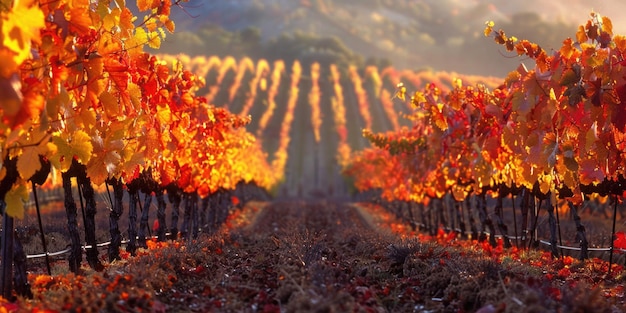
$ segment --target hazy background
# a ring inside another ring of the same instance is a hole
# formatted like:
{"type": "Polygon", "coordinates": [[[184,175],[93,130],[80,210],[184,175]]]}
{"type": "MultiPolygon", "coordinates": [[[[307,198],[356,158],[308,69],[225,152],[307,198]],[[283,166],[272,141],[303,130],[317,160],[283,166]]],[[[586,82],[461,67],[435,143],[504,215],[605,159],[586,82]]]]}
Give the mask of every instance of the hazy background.
{"type": "Polygon", "coordinates": [[[231,55],[238,57],[245,55],[254,58],[314,61],[329,63],[362,65],[366,64],[393,65],[399,68],[444,70],[462,73],[503,76],[518,65],[521,59],[515,58],[482,34],[485,21],[494,19],[497,29],[502,28],[507,34],[537,42],[547,50],[558,49],[563,39],[574,35],[578,25],[585,23],[591,10],[612,18],[615,33],[626,33],[626,21],[623,17],[626,10],[626,2],[615,0],[596,1],[588,0],[551,1],[539,0],[522,1],[502,0],[489,1],[477,0],[288,0],[191,0],[181,8],[173,7],[172,14],[177,26],[175,34],[170,34],[160,51],[170,53],[184,52],[193,55],[231,55]]]}

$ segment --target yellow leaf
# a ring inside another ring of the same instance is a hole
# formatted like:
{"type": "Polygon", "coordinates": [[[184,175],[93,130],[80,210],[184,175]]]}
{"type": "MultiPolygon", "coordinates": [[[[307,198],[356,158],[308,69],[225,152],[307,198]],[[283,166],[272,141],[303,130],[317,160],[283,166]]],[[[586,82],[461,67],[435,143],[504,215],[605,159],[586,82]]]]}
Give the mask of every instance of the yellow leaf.
{"type": "Polygon", "coordinates": [[[97,123],[96,114],[94,110],[89,107],[85,105],[83,105],[83,109],[74,117],[75,119],[75,123],[81,127],[85,129],[89,129],[93,128],[96,124],[97,123]]]}
{"type": "Polygon", "coordinates": [[[148,38],[148,46],[153,49],[159,49],[161,44],[161,38],[158,31],[152,31],[154,32],[150,32],[148,38]]]}
{"type": "Polygon", "coordinates": [[[157,113],[156,117],[159,123],[163,126],[171,124],[172,120],[172,114],[170,108],[165,104],[160,104],[158,105],[157,106],[157,113]]]}
{"type": "Polygon", "coordinates": [[[71,144],[74,156],[76,156],[81,163],[86,164],[89,160],[91,156],[93,148],[90,136],[85,132],[80,130],[75,132],[72,139],[70,143],[71,144]]]}
{"type": "Polygon", "coordinates": [[[626,50],[626,37],[625,37],[622,35],[617,35],[613,37],[613,42],[614,40],[617,49],[622,53],[624,53],[626,50]]]}
{"type": "Polygon", "coordinates": [[[109,13],[104,15],[102,23],[103,23],[103,28],[108,31],[111,31],[120,24],[120,18],[121,10],[118,8],[113,8],[109,13]]]}
{"type": "Polygon", "coordinates": [[[454,79],[453,77],[453,88],[457,89],[461,89],[462,85],[462,80],[459,78],[455,77],[454,79]]]}
{"type": "Polygon", "coordinates": [[[143,46],[147,43],[148,39],[148,37],[146,31],[142,28],[135,28],[135,34],[131,37],[127,39],[125,43],[127,51],[128,49],[130,54],[138,54],[142,52],[143,50],[143,46]]]}
{"type": "Polygon", "coordinates": [[[7,206],[6,209],[6,213],[10,216],[14,218],[22,219],[24,216],[24,203],[28,201],[29,197],[29,192],[27,188],[25,182],[14,185],[10,191],[5,195],[5,202],[7,206]]]}
{"type": "Polygon", "coordinates": [[[415,92],[415,93],[412,98],[411,101],[414,106],[417,107],[421,104],[426,102],[426,100],[425,96],[423,92],[415,92]]]}
{"type": "Polygon", "coordinates": [[[50,160],[53,164],[56,167],[62,171],[66,171],[70,166],[74,157],[76,157],[79,162],[83,164],[87,164],[91,157],[93,149],[90,136],[85,132],[81,130],[77,130],[71,134],[64,133],[53,135],[52,140],[57,147],[57,153],[51,156],[50,160]]]}
{"type": "Polygon", "coordinates": [[[15,63],[19,65],[31,55],[31,41],[40,42],[40,29],[45,27],[45,17],[39,6],[35,5],[31,6],[25,1],[17,1],[8,16],[5,15],[0,26],[1,30],[2,46],[16,53],[15,58],[15,63]]]}
{"type": "Polygon", "coordinates": [[[484,23],[486,24],[485,25],[484,34],[486,37],[490,35],[493,30],[493,28],[495,25],[496,24],[492,21],[488,21],[484,23]]]}
{"type": "Polygon", "coordinates": [[[148,31],[151,32],[155,31],[157,28],[157,19],[153,17],[151,17],[146,20],[145,20],[143,24],[148,31]]]}
{"type": "Polygon", "coordinates": [[[602,16],[602,30],[612,36],[613,34],[612,26],[612,22],[608,17],[604,16],[602,16]]]}

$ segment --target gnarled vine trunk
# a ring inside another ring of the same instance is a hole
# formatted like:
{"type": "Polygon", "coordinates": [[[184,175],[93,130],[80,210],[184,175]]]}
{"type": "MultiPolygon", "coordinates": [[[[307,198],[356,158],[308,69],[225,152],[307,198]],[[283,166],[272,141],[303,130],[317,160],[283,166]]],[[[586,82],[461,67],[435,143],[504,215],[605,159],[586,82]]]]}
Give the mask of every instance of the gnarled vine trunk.
{"type": "Polygon", "coordinates": [[[120,255],[119,250],[121,246],[122,238],[121,233],[119,227],[119,220],[123,212],[123,199],[124,191],[122,182],[118,178],[109,180],[113,188],[114,197],[109,217],[109,229],[111,237],[111,244],[108,248],[108,255],[109,261],[112,261],[121,259],[120,255]]]}

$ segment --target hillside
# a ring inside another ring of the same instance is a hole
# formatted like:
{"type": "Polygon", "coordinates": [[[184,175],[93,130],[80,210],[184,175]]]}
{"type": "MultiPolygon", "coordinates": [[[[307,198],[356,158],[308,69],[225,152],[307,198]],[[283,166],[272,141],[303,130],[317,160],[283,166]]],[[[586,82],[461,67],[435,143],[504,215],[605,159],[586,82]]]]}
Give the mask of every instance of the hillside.
{"type": "MultiPolygon", "coordinates": [[[[318,50],[333,50],[326,47],[318,48],[319,43],[303,45],[293,41],[285,41],[285,37],[309,36],[323,38],[337,38],[340,44],[354,54],[363,56],[363,60],[350,54],[347,58],[361,63],[366,59],[377,59],[392,63],[395,67],[412,69],[425,68],[474,74],[503,76],[507,74],[505,69],[515,68],[519,59],[506,57],[506,53],[481,35],[485,20],[493,20],[510,34],[536,42],[548,50],[560,47],[562,38],[574,35],[572,30],[585,20],[592,9],[602,13],[609,12],[613,15],[626,5],[617,1],[605,1],[599,4],[590,0],[568,1],[539,1],[513,2],[504,0],[490,1],[401,1],[397,0],[377,1],[306,0],[298,1],[274,0],[267,1],[249,0],[207,2],[199,0],[192,0],[172,10],[173,19],[177,24],[177,32],[166,39],[162,51],[169,53],[209,54],[245,56],[270,59],[277,54],[284,54],[276,58],[287,59],[301,59],[318,50]]],[[[617,31],[625,27],[615,15],[615,27],[617,31]]]]}

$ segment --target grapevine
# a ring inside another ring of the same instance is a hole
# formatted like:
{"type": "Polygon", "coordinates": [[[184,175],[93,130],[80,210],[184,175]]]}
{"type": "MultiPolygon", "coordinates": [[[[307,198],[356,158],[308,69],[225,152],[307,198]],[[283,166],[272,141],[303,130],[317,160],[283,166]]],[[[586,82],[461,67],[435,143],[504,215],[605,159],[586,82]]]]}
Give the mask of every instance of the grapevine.
{"type": "MultiPolygon", "coordinates": [[[[559,212],[554,209],[559,199],[566,200],[576,209],[591,194],[622,196],[624,189],[625,114],[622,94],[625,86],[623,57],[625,38],[613,33],[610,19],[593,12],[589,21],[578,28],[575,39],[564,39],[562,47],[551,55],[534,43],[507,36],[503,30],[496,31],[492,22],[487,23],[485,33],[508,51],[533,60],[536,68],[528,69],[522,65],[508,75],[500,87],[494,89],[481,85],[467,85],[460,79],[452,80],[453,90],[441,90],[435,82],[413,94],[410,102],[414,110],[410,117],[414,128],[390,134],[374,134],[368,131],[363,134],[376,146],[360,153],[346,169],[346,174],[354,176],[358,189],[382,188],[384,198],[428,203],[428,199],[439,199],[450,193],[459,203],[471,196],[482,198],[487,194],[498,198],[531,194],[546,203],[551,231],[552,255],[558,255],[556,248],[556,227],[559,212]],[[377,168],[368,168],[371,163],[379,164],[377,168]]],[[[493,224],[482,204],[479,208],[483,225],[494,231],[493,224]]],[[[397,77],[401,75],[385,70],[382,77],[397,77]]],[[[507,231],[501,221],[496,221],[504,235],[507,231]]],[[[495,206],[495,217],[500,216],[501,207],[495,206]]],[[[581,244],[587,245],[583,230],[581,244]]],[[[402,99],[405,92],[403,88],[398,94],[402,99]]],[[[523,214],[528,205],[523,204],[523,214]]]]}

